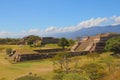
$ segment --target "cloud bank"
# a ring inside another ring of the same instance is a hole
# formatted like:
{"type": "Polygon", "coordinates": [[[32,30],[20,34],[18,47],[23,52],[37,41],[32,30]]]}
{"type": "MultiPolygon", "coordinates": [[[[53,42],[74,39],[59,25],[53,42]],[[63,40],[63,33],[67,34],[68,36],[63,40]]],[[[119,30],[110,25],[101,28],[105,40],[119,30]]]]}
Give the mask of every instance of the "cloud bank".
{"type": "Polygon", "coordinates": [[[43,36],[49,34],[63,33],[66,32],[73,32],[81,29],[93,27],[99,26],[112,25],[116,25],[120,24],[120,16],[114,16],[110,17],[106,17],[102,18],[100,17],[96,18],[92,18],[88,20],[83,21],[78,24],[74,26],[62,27],[51,26],[43,30],[38,29],[34,28],[36,29],[31,29],[27,31],[22,31],[18,33],[14,33],[6,31],[0,31],[0,36],[3,37],[21,37],[29,35],[34,35],[43,36]]]}

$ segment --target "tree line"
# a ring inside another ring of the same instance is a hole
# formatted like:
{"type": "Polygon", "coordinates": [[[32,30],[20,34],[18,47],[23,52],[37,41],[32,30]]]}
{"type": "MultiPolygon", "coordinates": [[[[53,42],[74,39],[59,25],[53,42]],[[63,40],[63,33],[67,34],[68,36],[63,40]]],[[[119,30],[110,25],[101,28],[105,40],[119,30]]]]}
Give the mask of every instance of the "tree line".
{"type": "Polygon", "coordinates": [[[12,45],[16,44],[21,40],[18,38],[0,38],[0,44],[5,44],[12,45]]]}

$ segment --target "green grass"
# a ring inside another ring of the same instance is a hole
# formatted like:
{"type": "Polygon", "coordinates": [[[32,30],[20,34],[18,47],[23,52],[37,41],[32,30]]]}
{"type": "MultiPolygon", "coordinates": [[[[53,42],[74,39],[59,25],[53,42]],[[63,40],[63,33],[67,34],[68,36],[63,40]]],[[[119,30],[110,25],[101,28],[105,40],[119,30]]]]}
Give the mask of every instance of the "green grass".
{"type": "Polygon", "coordinates": [[[54,48],[61,48],[61,47],[57,45],[59,44],[46,44],[43,48],[49,49],[54,48]]]}
{"type": "Polygon", "coordinates": [[[7,48],[11,48],[15,50],[19,53],[36,53],[32,50],[41,49],[47,49],[60,48],[57,44],[47,44],[43,47],[31,47],[28,45],[0,45],[0,51],[1,53],[6,51],[4,50],[7,48]]]}

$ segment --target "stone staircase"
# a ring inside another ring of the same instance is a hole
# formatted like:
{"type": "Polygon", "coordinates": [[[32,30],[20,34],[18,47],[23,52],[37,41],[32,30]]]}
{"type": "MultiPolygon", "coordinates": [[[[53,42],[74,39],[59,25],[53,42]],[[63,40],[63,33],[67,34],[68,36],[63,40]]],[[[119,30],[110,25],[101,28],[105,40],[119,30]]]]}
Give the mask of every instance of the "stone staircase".
{"type": "Polygon", "coordinates": [[[79,47],[81,43],[80,42],[76,42],[74,46],[73,44],[73,47],[71,49],[72,52],[75,52],[78,47],[79,47]]]}
{"type": "Polygon", "coordinates": [[[77,52],[82,51],[88,51],[86,50],[92,47],[90,46],[94,45],[90,43],[93,43],[93,39],[94,38],[90,37],[88,39],[82,42],[81,43],[76,50],[77,52]],[[87,47],[88,47],[88,48],[87,49],[87,47]]]}
{"type": "Polygon", "coordinates": [[[93,48],[94,44],[95,43],[91,43],[90,45],[86,47],[84,51],[89,51],[93,48]]]}

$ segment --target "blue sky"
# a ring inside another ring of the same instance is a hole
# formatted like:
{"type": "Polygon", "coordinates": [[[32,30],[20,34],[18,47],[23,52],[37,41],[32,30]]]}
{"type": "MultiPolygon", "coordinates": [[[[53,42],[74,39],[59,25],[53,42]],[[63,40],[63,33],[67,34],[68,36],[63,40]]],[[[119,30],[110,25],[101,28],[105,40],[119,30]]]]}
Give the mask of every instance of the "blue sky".
{"type": "Polygon", "coordinates": [[[38,34],[44,35],[43,33],[49,34],[52,33],[63,32],[67,32],[74,31],[79,29],[86,28],[94,26],[104,25],[119,24],[120,22],[120,0],[0,0],[0,37],[11,37],[28,35],[33,34],[40,35],[38,34]]]}

